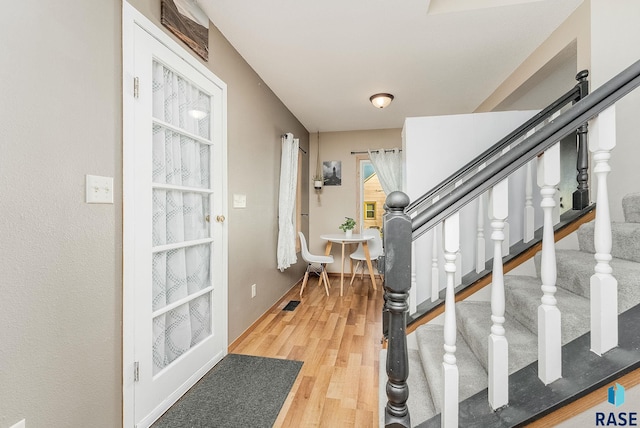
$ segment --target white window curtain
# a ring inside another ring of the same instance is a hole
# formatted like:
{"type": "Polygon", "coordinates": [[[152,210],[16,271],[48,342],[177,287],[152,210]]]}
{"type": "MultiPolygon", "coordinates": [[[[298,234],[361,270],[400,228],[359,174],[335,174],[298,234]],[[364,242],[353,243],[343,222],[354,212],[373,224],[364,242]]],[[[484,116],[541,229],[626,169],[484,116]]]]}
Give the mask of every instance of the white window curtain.
{"type": "Polygon", "coordinates": [[[296,236],[296,220],[295,216],[298,161],[299,140],[293,137],[293,134],[287,133],[282,139],[281,169],[280,178],[279,207],[279,228],[277,250],[277,264],[280,271],[284,270],[297,262],[295,242],[296,236]]]}
{"type": "MultiPolygon", "coordinates": [[[[152,131],[153,161],[152,181],[156,185],[152,192],[153,213],[152,220],[152,243],[154,247],[191,241],[209,237],[209,228],[206,218],[209,208],[209,198],[206,192],[188,191],[195,188],[209,189],[209,146],[189,137],[194,134],[203,139],[209,139],[209,115],[199,120],[188,112],[195,105],[203,105],[207,110],[210,103],[209,96],[172,71],[161,64],[153,62],[153,116],[157,121],[171,125],[177,130],[155,123],[152,131]],[[166,189],[167,185],[174,186],[176,190],[166,189]]],[[[163,308],[180,300],[184,303],[153,318],[153,374],[158,373],[176,359],[211,334],[211,305],[209,293],[190,299],[188,297],[210,286],[210,244],[153,252],[152,260],[152,310],[162,312],[163,308]]]]}
{"type": "Polygon", "coordinates": [[[369,157],[373,165],[383,190],[386,195],[394,191],[402,190],[403,175],[402,166],[402,159],[400,149],[396,148],[392,150],[378,149],[380,150],[368,150],[369,157]]]}

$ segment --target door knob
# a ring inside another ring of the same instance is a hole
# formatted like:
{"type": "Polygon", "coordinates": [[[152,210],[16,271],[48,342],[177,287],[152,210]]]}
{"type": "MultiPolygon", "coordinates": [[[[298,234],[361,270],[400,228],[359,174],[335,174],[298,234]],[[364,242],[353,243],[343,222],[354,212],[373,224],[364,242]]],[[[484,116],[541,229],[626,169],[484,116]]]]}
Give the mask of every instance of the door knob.
{"type": "Polygon", "coordinates": [[[225,216],[221,215],[217,215],[219,216],[216,216],[216,221],[219,223],[223,223],[225,220],[225,216]]]}

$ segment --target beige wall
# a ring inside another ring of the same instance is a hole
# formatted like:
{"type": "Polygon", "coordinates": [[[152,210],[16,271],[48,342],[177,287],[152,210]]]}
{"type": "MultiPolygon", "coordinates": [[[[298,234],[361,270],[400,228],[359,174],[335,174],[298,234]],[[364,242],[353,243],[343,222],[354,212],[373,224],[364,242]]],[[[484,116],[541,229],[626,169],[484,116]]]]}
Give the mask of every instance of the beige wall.
{"type": "MultiPolygon", "coordinates": [[[[313,190],[313,183],[309,183],[309,232],[308,236],[309,246],[312,253],[323,254],[326,241],[320,240],[319,235],[330,233],[342,233],[338,226],[343,223],[345,216],[357,218],[357,210],[359,203],[357,196],[357,182],[356,155],[352,155],[350,151],[365,151],[369,149],[402,147],[401,129],[386,129],[382,130],[336,132],[320,133],[320,161],[342,161],[342,186],[324,186],[319,195],[313,190]]],[[[317,134],[311,133],[310,176],[314,175],[317,156],[317,134]]],[[[334,246],[333,251],[335,262],[327,267],[330,272],[340,272],[340,257],[339,246],[334,246]]],[[[361,225],[357,224],[358,231],[361,225]]]]}
{"type": "MultiPolygon", "coordinates": [[[[27,427],[119,427],[122,420],[122,163],[121,0],[90,2],[80,1],[50,2],[27,0],[12,4],[9,19],[0,27],[1,61],[0,93],[4,102],[0,103],[0,222],[0,320],[2,345],[0,349],[0,428],[6,428],[26,417],[27,427]],[[84,174],[115,176],[115,205],[84,204],[84,174]]],[[[274,303],[302,276],[303,262],[281,274],[276,268],[277,203],[281,133],[292,132],[300,138],[301,146],[308,150],[308,132],[277,98],[212,25],[210,32],[210,69],[228,84],[228,134],[229,198],[235,193],[247,194],[247,209],[229,209],[229,339],[235,339],[274,303]],[[257,298],[250,299],[250,284],[258,284],[257,298]]],[[[159,0],[136,0],[132,4],[159,26],[159,0]]],[[[307,213],[308,160],[304,157],[304,209],[307,213]]]]}
{"type": "MultiPolygon", "coordinates": [[[[583,4],[577,8],[571,16],[553,32],[551,36],[540,45],[478,108],[475,112],[483,112],[492,111],[513,93],[519,90],[530,79],[569,46],[575,43],[576,55],[576,69],[574,74],[581,70],[590,68],[590,53],[591,39],[589,22],[590,18],[589,0],[585,0],[583,4]]],[[[534,108],[530,106],[526,108],[534,108]]]]}
{"type": "Polygon", "coordinates": [[[95,2],[77,1],[51,2],[25,0],[12,3],[0,28],[0,65],[0,220],[0,427],[7,428],[25,417],[27,427],[118,427],[121,422],[122,335],[121,202],[121,2],[116,0],[95,2]],[[115,177],[115,205],[89,205],[84,203],[85,173],[115,177]]]}

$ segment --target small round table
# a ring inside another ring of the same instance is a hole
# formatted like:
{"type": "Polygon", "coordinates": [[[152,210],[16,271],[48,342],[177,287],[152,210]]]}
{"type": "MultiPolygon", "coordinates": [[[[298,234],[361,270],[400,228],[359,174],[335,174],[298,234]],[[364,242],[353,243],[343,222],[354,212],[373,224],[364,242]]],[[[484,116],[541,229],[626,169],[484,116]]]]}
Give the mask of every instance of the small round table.
{"type": "Polygon", "coordinates": [[[372,283],[374,290],[377,290],[375,277],[370,257],[368,246],[368,241],[374,238],[371,236],[365,236],[361,234],[352,234],[349,238],[343,233],[339,233],[335,234],[325,234],[320,236],[320,238],[327,241],[325,249],[325,255],[329,255],[331,252],[333,242],[341,244],[341,271],[340,292],[340,296],[343,296],[344,270],[345,248],[345,244],[362,243],[364,252],[372,283]]]}

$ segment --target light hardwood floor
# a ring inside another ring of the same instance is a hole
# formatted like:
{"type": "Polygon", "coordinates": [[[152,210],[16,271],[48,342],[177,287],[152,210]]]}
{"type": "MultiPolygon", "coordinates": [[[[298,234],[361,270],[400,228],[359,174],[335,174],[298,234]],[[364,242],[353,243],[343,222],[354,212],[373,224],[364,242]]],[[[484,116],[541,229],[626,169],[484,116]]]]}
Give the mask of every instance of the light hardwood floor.
{"type": "Polygon", "coordinates": [[[303,297],[299,298],[300,284],[295,287],[271,310],[229,348],[229,352],[250,355],[297,360],[305,362],[300,372],[274,426],[283,427],[378,427],[378,386],[379,354],[381,350],[383,291],[378,277],[378,290],[374,292],[369,278],[357,278],[351,287],[346,280],[344,297],[339,296],[340,276],[330,276],[332,288],[327,298],[323,287],[318,287],[317,277],[313,276],[306,288],[303,297]],[[297,308],[291,312],[281,310],[291,300],[302,300],[297,308]]]}

